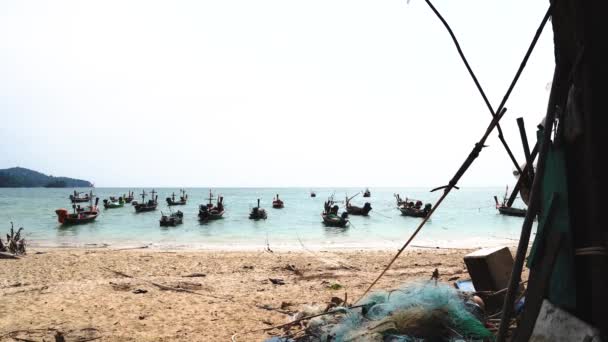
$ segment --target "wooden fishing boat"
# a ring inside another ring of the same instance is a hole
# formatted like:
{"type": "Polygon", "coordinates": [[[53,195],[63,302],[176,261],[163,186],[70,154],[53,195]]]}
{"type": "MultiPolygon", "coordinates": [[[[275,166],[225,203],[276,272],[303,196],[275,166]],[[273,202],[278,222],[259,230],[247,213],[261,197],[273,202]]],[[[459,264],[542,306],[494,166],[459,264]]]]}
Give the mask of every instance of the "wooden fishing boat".
{"type": "Polygon", "coordinates": [[[508,187],[507,190],[503,199],[503,203],[499,203],[497,196],[494,196],[496,207],[500,214],[508,216],[522,217],[526,217],[527,209],[515,208],[508,205],[507,195],[508,193],[508,187]]]}
{"type": "Polygon", "coordinates": [[[180,196],[179,200],[176,200],[175,194],[173,192],[171,197],[167,197],[166,199],[167,203],[169,206],[180,205],[185,205],[187,202],[188,196],[185,191],[184,189],[180,189],[180,196]]]}
{"type": "Polygon", "coordinates": [[[342,212],[342,214],[337,213],[339,209],[338,205],[334,204],[333,198],[331,198],[324,203],[324,210],[321,215],[323,222],[326,226],[335,227],[345,227],[349,223],[348,216],[348,212],[342,212]]]}
{"type": "Polygon", "coordinates": [[[310,192],[310,197],[312,198],[316,197],[316,193],[313,191],[310,192]]]}
{"type": "Polygon", "coordinates": [[[183,214],[182,212],[178,210],[178,211],[174,213],[170,213],[170,215],[166,215],[161,212],[161,217],[159,222],[161,227],[162,226],[175,226],[183,223],[183,214]]]}
{"type": "Polygon", "coordinates": [[[135,208],[136,213],[155,211],[159,202],[157,202],[158,196],[154,194],[156,194],[155,190],[153,189],[151,193],[151,199],[146,202],[145,200],[146,194],[145,190],[141,193],[142,198],[142,202],[141,203],[135,202],[134,206],[135,208]]]}
{"type": "Polygon", "coordinates": [[[74,191],[74,193],[69,196],[69,200],[70,199],[72,203],[79,203],[88,202],[91,200],[92,196],[92,191],[90,196],[88,193],[85,193],[74,191]]]}
{"type": "Polygon", "coordinates": [[[429,202],[422,207],[422,201],[418,200],[414,201],[415,200],[408,200],[406,197],[406,200],[402,202],[401,206],[398,207],[402,215],[406,216],[423,218],[427,217],[432,208],[432,206],[429,202]]]}
{"type": "Polygon", "coordinates": [[[371,205],[369,202],[365,202],[363,207],[353,206],[350,202],[353,198],[357,196],[359,194],[357,194],[349,198],[347,196],[346,199],[345,204],[346,208],[346,212],[350,215],[367,216],[372,209],[371,205]]]}
{"type": "Polygon", "coordinates": [[[131,203],[133,201],[134,197],[134,193],[131,191],[129,191],[127,195],[124,195],[122,196],[125,203],[131,203]]]}
{"type": "Polygon", "coordinates": [[[371,195],[371,193],[369,189],[367,187],[363,193],[363,197],[370,197],[371,195]]]}
{"type": "Polygon", "coordinates": [[[284,203],[283,201],[279,199],[279,195],[277,194],[275,198],[274,198],[272,203],[272,207],[278,209],[284,208],[284,203]]]}
{"type": "Polygon", "coordinates": [[[58,222],[64,225],[70,225],[83,224],[87,223],[92,222],[99,216],[99,211],[98,206],[99,198],[95,198],[95,203],[93,206],[92,195],[92,191],[90,195],[90,204],[88,208],[81,208],[80,205],[72,204],[73,213],[69,213],[68,209],[62,208],[55,211],[58,218],[58,222]]]}
{"type": "Polygon", "coordinates": [[[528,210],[524,209],[517,208],[502,206],[497,207],[497,208],[500,214],[510,216],[521,217],[525,217],[528,210]]]}
{"type": "Polygon", "coordinates": [[[208,201],[209,199],[209,204],[203,204],[199,205],[199,211],[198,216],[200,221],[205,222],[209,220],[213,220],[222,219],[224,212],[223,197],[218,195],[215,207],[212,202],[214,198],[210,190],[208,201]]]}
{"type": "Polygon", "coordinates": [[[123,197],[119,197],[117,198],[113,196],[108,199],[104,199],[103,202],[104,208],[107,209],[118,208],[123,207],[125,202],[124,201],[123,197]]]}
{"type": "Polygon", "coordinates": [[[405,202],[404,199],[403,201],[399,194],[394,194],[394,196],[396,200],[397,207],[398,207],[402,206],[405,202]]]}
{"type": "Polygon", "coordinates": [[[260,205],[260,199],[258,199],[257,202],[257,207],[252,208],[252,209],[249,215],[249,219],[258,220],[263,219],[267,219],[267,214],[265,210],[266,209],[261,208],[260,205]]]}

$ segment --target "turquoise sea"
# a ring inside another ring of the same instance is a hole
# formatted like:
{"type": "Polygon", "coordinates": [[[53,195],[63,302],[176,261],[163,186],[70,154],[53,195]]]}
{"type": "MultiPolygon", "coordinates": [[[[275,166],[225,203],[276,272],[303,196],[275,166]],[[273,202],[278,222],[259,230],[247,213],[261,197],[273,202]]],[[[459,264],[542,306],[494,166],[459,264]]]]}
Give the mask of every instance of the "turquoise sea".
{"type": "MultiPolygon", "coordinates": [[[[403,198],[407,197],[433,203],[440,197],[440,192],[431,193],[425,188],[371,188],[371,198],[356,197],[351,203],[362,206],[366,200],[374,207],[369,217],[350,216],[351,224],[348,228],[329,228],[322,224],[320,215],[325,200],[334,193],[336,201],[343,201],[346,194],[353,195],[364,188],[314,189],[318,197],[311,198],[309,188],[212,188],[213,193],[223,195],[226,211],[224,219],[201,225],[197,219],[198,205],[205,202],[209,188],[186,188],[190,200],[187,205],[171,207],[184,213],[184,224],[167,228],[159,227],[160,211],[169,212],[164,198],[180,191],[176,188],[157,188],[159,202],[158,211],[136,214],[130,203],[118,209],[101,209],[101,215],[94,223],[76,226],[62,226],[57,221],[55,210],[59,208],[70,208],[68,197],[74,189],[16,188],[0,188],[0,234],[9,230],[11,220],[18,227],[24,227],[29,245],[47,247],[70,246],[77,247],[103,245],[122,248],[148,245],[152,248],[183,249],[261,249],[268,245],[273,249],[328,249],[335,248],[386,249],[399,248],[422,219],[400,216],[393,194],[400,193],[403,198]],[[248,214],[258,198],[268,213],[268,219],[261,221],[248,220],[248,214]],[[277,192],[285,203],[285,209],[271,209],[271,201],[277,192]]],[[[440,247],[483,247],[516,243],[523,219],[499,215],[494,205],[493,196],[503,197],[504,188],[464,188],[452,191],[411,245],[440,247]]],[[[137,196],[143,190],[139,188],[94,188],[93,193],[100,198],[100,207],[104,198],[133,190],[137,196]]],[[[516,206],[524,206],[518,199],[516,206]]],[[[76,189],[81,192],[90,189],[76,189]]],[[[341,211],[344,203],[339,203],[341,211]]],[[[153,189],[145,188],[148,193],[153,189]]]]}

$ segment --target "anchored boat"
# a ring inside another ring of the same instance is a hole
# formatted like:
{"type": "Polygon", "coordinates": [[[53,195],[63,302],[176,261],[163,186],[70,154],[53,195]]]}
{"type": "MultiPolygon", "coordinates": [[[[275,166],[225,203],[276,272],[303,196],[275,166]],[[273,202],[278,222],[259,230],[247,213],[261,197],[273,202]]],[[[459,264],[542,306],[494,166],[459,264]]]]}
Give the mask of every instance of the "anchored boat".
{"type": "Polygon", "coordinates": [[[183,223],[183,214],[182,212],[178,210],[178,211],[174,213],[170,213],[170,215],[166,215],[161,212],[161,217],[159,222],[161,227],[162,226],[175,226],[183,223]]]}
{"type": "Polygon", "coordinates": [[[423,218],[428,216],[432,208],[432,204],[428,203],[423,206],[423,202],[419,200],[415,200],[406,198],[406,200],[402,202],[402,204],[398,207],[402,215],[406,216],[423,218]]]}
{"type": "Polygon", "coordinates": [[[151,193],[151,199],[146,202],[145,200],[146,194],[145,190],[143,190],[141,195],[142,197],[142,203],[134,202],[134,205],[136,213],[154,211],[156,210],[158,204],[157,200],[158,196],[154,194],[156,194],[155,190],[153,189],[151,193]]]}
{"type": "Polygon", "coordinates": [[[278,209],[284,208],[284,203],[283,201],[279,199],[279,195],[277,193],[276,196],[273,200],[272,205],[273,208],[278,209]]]}
{"type": "Polygon", "coordinates": [[[124,201],[123,197],[119,197],[117,198],[113,196],[112,195],[109,199],[105,199],[103,200],[103,204],[105,209],[119,208],[124,206],[124,201]]]}
{"type": "Polygon", "coordinates": [[[347,213],[350,215],[368,216],[369,213],[372,209],[371,205],[369,202],[365,202],[363,207],[353,206],[350,202],[353,198],[357,196],[359,194],[357,194],[351,197],[346,197],[346,199],[345,204],[347,213]]]}
{"type": "Polygon", "coordinates": [[[99,216],[99,211],[98,206],[99,198],[95,198],[95,204],[93,204],[93,199],[92,191],[89,196],[90,204],[87,208],[82,208],[81,206],[76,204],[72,204],[73,213],[69,213],[68,209],[62,208],[55,211],[58,218],[58,222],[64,225],[71,225],[82,224],[92,222],[99,216]]]}
{"type": "Polygon", "coordinates": [[[133,201],[134,197],[134,193],[131,191],[129,191],[127,195],[122,194],[124,195],[122,196],[123,198],[125,203],[131,203],[133,201]]]}
{"type": "Polygon", "coordinates": [[[339,209],[338,205],[334,204],[333,197],[330,197],[324,204],[324,210],[321,215],[323,220],[323,222],[326,226],[337,227],[345,227],[349,223],[348,216],[348,212],[342,212],[342,214],[337,213],[339,209]]]}
{"type": "Polygon", "coordinates": [[[167,203],[169,206],[180,205],[185,205],[187,202],[188,196],[185,191],[184,189],[180,189],[180,195],[179,200],[176,200],[175,193],[172,193],[172,196],[166,198],[167,203]]]}
{"type": "Polygon", "coordinates": [[[209,204],[203,204],[199,205],[199,212],[198,216],[200,221],[206,222],[206,221],[211,220],[222,219],[224,212],[223,197],[218,195],[215,207],[212,202],[213,200],[213,196],[211,190],[209,192],[209,204]]]}
{"type": "Polygon", "coordinates": [[[77,192],[75,189],[73,193],[69,197],[72,203],[78,203],[89,202],[92,198],[92,190],[90,195],[87,193],[81,192],[77,192]]]}
{"type": "Polygon", "coordinates": [[[262,219],[267,219],[267,214],[265,210],[266,209],[261,208],[260,205],[260,199],[257,199],[257,207],[252,208],[252,209],[249,215],[249,219],[259,220],[262,219]]]}

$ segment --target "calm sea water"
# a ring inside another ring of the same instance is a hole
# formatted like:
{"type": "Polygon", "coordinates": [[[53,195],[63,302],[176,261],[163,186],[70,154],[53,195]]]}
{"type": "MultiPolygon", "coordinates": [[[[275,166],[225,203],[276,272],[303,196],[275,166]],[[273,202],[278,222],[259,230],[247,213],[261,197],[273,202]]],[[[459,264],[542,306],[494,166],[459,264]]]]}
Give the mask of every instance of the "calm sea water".
{"type": "MultiPolygon", "coordinates": [[[[159,248],[262,249],[268,244],[274,249],[303,249],[302,245],[312,249],[339,248],[369,248],[373,249],[398,248],[416,228],[422,219],[401,216],[395,205],[394,193],[400,193],[402,197],[414,198],[433,203],[439,198],[440,193],[431,193],[425,188],[371,188],[371,198],[356,197],[352,203],[361,206],[366,200],[372,204],[373,209],[369,217],[351,216],[351,225],[346,228],[329,228],[322,224],[320,215],[325,200],[335,192],[335,200],[344,200],[346,193],[352,195],[364,189],[315,189],[317,197],[312,199],[307,188],[225,188],[213,189],[213,194],[223,194],[226,208],[224,219],[201,225],[197,219],[198,205],[205,202],[209,190],[201,188],[186,189],[189,196],[188,205],[171,207],[184,213],[184,224],[176,227],[159,228],[160,211],[169,212],[164,199],[179,189],[165,188],[157,189],[159,197],[158,211],[136,214],[130,203],[119,209],[101,209],[101,216],[93,223],[75,226],[62,226],[58,222],[54,211],[59,208],[70,208],[68,197],[73,189],[55,189],[35,188],[23,189],[0,189],[0,234],[9,229],[11,220],[18,227],[24,226],[29,244],[33,246],[84,246],[93,244],[125,247],[148,245],[159,248]],[[257,197],[268,213],[268,220],[256,221],[247,219],[250,208],[255,206],[257,197]],[[271,209],[271,202],[277,192],[285,203],[285,209],[271,209]]],[[[464,188],[451,193],[417,237],[412,244],[426,246],[481,247],[516,243],[523,219],[499,215],[494,207],[493,195],[503,196],[504,188],[464,188]]],[[[93,193],[101,199],[128,192],[127,188],[95,188],[93,193]]],[[[132,189],[137,195],[143,189],[132,189]]]]}

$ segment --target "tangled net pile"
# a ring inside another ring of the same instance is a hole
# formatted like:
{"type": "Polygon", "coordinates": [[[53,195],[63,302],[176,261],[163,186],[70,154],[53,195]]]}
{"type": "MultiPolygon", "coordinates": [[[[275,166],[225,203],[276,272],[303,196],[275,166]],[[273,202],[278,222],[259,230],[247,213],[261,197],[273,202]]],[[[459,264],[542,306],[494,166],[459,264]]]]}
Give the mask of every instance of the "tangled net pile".
{"type": "MultiPolygon", "coordinates": [[[[468,299],[466,295],[447,285],[431,283],[414,283],[393,291],[375,292],[363,299],[358,308],[339,307],[340,314],[317,317],[310,320],[306,329],[306,335],[301,337],[297,341],[334,342],[365,341],[389,341],[393,342],[418,341],[453,341],[457,340],[480,341],[493,339],[492,333],[484,327],[482,314],[478,306],[468,299]]],[[[295,339],[275,339],[275,341],[296,341],[295,339]]]]}

